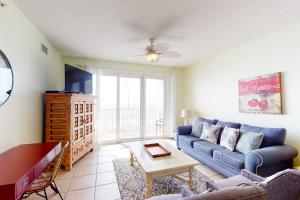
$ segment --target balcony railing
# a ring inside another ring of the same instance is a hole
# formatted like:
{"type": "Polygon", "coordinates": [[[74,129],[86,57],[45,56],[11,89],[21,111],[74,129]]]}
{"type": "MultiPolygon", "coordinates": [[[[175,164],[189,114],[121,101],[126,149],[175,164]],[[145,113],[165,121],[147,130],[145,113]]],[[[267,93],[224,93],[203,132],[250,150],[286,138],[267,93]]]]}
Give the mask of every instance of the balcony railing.
{"type": "MultiPolygon", "coordinates": [[[[125,133],[125,132],[129,134],[131,132],[135,134],[139,134],[141,127],[141,115],[140,117],[141,112],[140,108],[133,107],[135,108],[120,108],[120,115],[119,122],[120,134],[125,133]]],[[[163,114],[154,108],[147,108],[145,113],[146,113],[145,128],[149,133],[149,135],[151,131],[153,136],[163,134],[164,126],[163,114]]],[[[111,131],[115,130],[117,126],[117,113],[116,109],[99,109],[99,130],[111,131]]]]}

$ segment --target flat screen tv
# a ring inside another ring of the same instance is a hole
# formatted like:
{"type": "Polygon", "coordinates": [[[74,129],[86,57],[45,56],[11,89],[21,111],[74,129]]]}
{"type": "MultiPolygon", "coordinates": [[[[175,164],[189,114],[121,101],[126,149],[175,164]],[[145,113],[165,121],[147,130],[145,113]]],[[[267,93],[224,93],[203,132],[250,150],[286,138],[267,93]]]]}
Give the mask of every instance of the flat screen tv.
{"type": "Polygon", "coordinates": [[[83,70],[77,68],[69,65],[65,64],[65,92],[81,93],[88,94],[92,94],[92,74],[83,70]]]}

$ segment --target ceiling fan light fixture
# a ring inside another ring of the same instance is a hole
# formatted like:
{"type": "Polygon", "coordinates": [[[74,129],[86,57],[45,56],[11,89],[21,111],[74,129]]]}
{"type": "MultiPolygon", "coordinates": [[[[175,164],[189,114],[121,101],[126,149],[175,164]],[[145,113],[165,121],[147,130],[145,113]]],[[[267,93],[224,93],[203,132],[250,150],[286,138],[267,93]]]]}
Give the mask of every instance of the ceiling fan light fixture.
{"type": "Polygon", "coordinates": [[[149,52],[147,55],[147,59],[151,62],[153,62],[158,61],[159,57],[158,53],[154,52],[149,52]]]}

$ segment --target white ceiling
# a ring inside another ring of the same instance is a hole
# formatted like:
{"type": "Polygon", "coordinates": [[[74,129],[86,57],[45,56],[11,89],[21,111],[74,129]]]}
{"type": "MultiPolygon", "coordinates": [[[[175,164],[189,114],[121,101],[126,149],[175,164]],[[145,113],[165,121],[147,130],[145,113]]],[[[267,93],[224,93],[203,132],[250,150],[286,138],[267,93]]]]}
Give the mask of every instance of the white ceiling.
{"type": "Polygon", "coordinates": [[[195,63],[204,58],[215,54],[257,37],[261,35],[300,21],[300,0],[294,0],[14,0],[25,14],[63,55],[68,55],[136,63],[150,63],[143,57],[135,56],[143,54],[143,50],[148,44],[148,37],[158,36],[157,42],[168,42],[171,46],[171,50],[181,54],[181,58],[162,58],[157,65],[185,67],[195,63]]]}

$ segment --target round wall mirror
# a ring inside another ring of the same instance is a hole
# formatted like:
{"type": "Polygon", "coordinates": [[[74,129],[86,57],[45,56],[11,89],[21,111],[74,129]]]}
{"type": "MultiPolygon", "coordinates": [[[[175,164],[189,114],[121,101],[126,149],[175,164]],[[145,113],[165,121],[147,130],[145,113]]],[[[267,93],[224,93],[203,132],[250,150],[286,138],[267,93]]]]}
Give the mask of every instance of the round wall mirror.
{"type": "Polygon", "coordinates": [[[7,58],[4,53],[0,50],[0,106],[4,104],[8,99],[11,94],[13,86],[13,74],[11,66],[7,58]]]}

